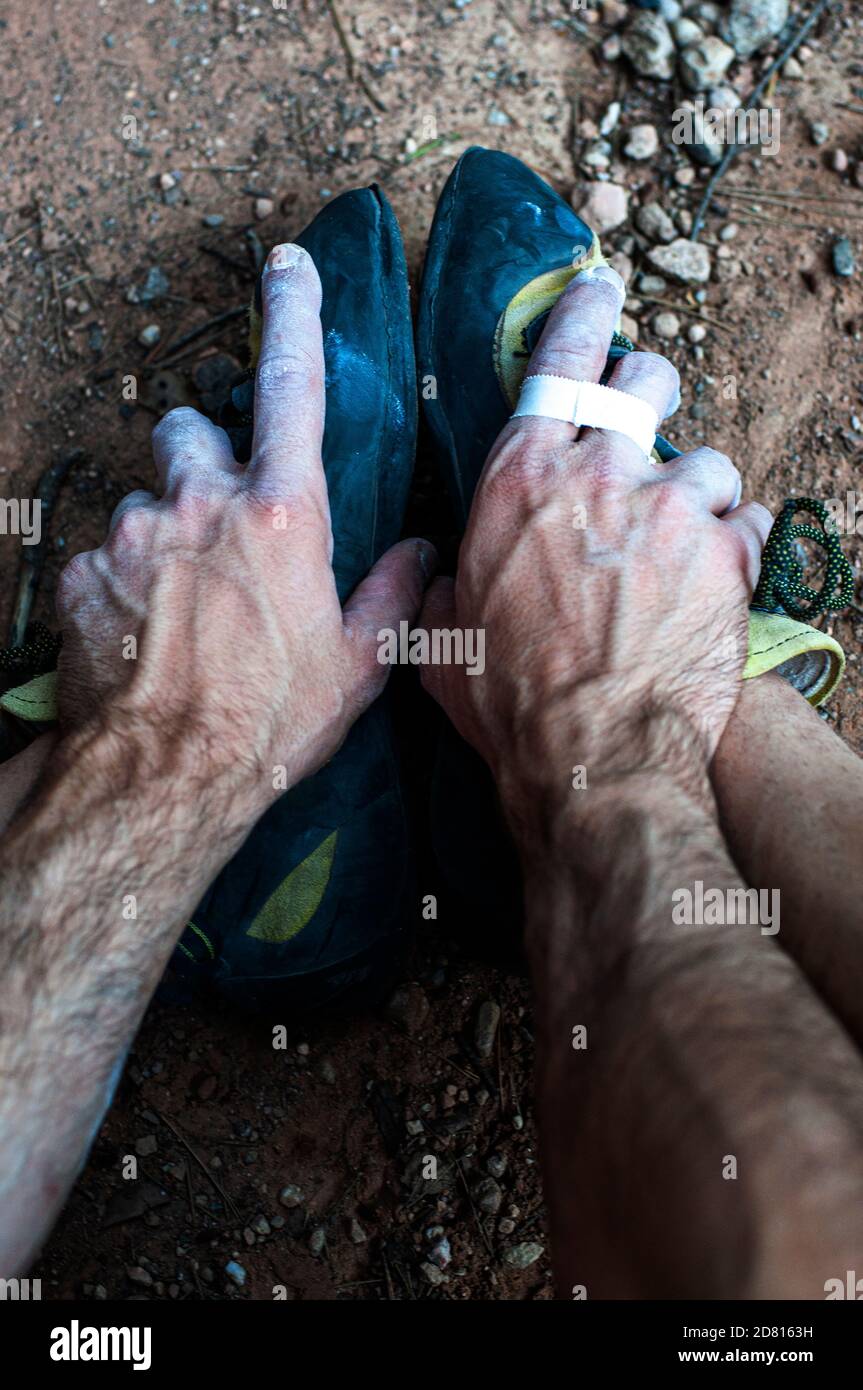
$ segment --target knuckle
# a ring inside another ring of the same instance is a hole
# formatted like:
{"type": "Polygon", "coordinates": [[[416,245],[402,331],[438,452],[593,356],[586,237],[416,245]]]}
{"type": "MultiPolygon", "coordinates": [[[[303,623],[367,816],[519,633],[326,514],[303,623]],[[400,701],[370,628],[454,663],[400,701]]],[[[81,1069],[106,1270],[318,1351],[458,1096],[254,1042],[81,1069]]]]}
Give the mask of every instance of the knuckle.
{"type": "Polygon", "coordinates": [[[300,382],[312,385],[323,384],[323,375],[319,356],[298,344],[282,345],[275,351],[268,352],[259,361],[256,380],[258,388],[264,390],[279,389],[294,382],[300,382]]]}
{"type": "Polygon", "coordinates": [[[555,454],[538,438],[526,437],[524,433],[520,432],[510,436],[502,446],[496,456],[485,481],[485,487],[495,494],[504,494],[508,497],[523,497],[527,500],[543,489],[551,477],[559,471],[559,464],[555,454]]]}
{"type": "Polygon", "coordinates": [[[55,593],[55,604],[59,613],[67,613],[77,604],[91,576],[93,551],[86,551],[73,556],[64,567],[58,577],[55,593]]]}
{"type": "Polygon", "coordinates": [[[117,518],[105,543],[113,548],[124,548],[136,547],[142,542],[149,529],[147,510],[139,506],[130,506],[122,511],[117,518]]]}
{"type": "Polygon", "coordinates": [[[687,457],[694,466],[700,469],[709,469],[715,472],[720,471],[731,471],[735,476],[739,476],[738,469],[729,456],[708,446],[702,446],[691,452],[687,457]]]}
{"type": "Polygon", "coordinates": [[[598,335],[587,323],[569,320],[567,324],[565,341],[558,338],[550,343],[537,349],[530,362],[530,375],[546,373],[570,377],[575,380],[593,379],[602,354],[598,335]]]}
{"type": "Polygon", "coordinates": [[[254,520],[265,529],[271,529],[275,532],[287,532],[293,537],[305,533],[326,533],[327,527],[322,508],[316,499],[303,492],[278,495],[247,489],[242,495],[254,520]]]}
{"type": "Polygon", "coordinates": [[[647,485],[646,491],[650,502],[654,522],[657,526],[684,527],[688,525],[695,514],[702,514],[697,495],[682,479],[668,478],[658,480],[647,485]]]}
{"type": "Polygon", "coordinates": [[[587,435],[579,439],[574,446],[578,451],[578,477],[590,482],[594,489],[616,496],[627,483],[621,464],[634,446],[619,434],[602,430],[591,430],[587,435]]]}
{"type": "Polygon", "coordinates": [[[673,363],[661,354],[643,351],[634,351],[624,359],[631,372],[634,379],[648,379],[659,384],[671,394],[680,391],[680,375],[673,363]]]}
{"type": "Polygon", "coordinates": [[[186,406],[178,406],[168,412],[158,421],[153,430],[153,438],[159,441],[167,440],[180,433],[184,433],[199,427],[204,418],[194,408],[186,406]]]}

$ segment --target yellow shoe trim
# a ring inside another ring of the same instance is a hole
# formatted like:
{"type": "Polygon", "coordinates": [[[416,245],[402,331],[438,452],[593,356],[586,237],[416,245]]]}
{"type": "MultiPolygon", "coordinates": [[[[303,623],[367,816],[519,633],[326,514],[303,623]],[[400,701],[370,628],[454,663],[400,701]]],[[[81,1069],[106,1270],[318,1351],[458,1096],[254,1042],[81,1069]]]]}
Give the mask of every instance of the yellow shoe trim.
{"type": "Polygon", "coordinates": [[[511,408],[515,409],[530,355],[527,338],[527,331],[536,319],[551,309],[567,285],[580,271],[608,264],[600,249],[599,239],[595,236],[589,253],[575,265],[571,264],[559,267],[535,277],[521,288],[503,310],[496,327],[493,344],[494,365],[502,391],[511,408]]]}
{"type": "Polygon", "coordinates": [[[796,668],[787,668],[779,672],[796,685],[813,706],[820,705],[832,693],[842,676],[845,665],[844,652],[838,642],[827,634],[783,614],[769,614],[754,610],[749,613],[749,649],[742,679],[750,679],[794,661],[796,668]],[[823,653],[823,661],[807,663],[803,660],[809,653],[816,656],[823,653]]]}
{"type": "Polygon", "coordinates": [[[288,874],[257,915],[246,933],[248,937],[274,944],[288,941],[303,929],[317,910],[324,896],[329,880],[335,853],[338,831],[334,831],[288,874]]]}
{"type": "Polygon", "coordinates": [[[57,672],[49,672],[32,679],[23,685],[8,690],[0,698],[0,708],[22,720],[48,723],[56,721],[58,716],[57,701],[57,672]]]}

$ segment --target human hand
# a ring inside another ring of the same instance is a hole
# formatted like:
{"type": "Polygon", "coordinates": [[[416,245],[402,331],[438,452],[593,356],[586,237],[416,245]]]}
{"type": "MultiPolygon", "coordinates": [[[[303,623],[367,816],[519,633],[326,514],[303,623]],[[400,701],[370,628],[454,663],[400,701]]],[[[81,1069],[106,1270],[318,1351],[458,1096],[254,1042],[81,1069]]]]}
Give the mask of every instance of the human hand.
{"type": "Polygon", "coordinates": [[[319,277],[307,252],[289,244],[272,250],[263,277],[264,338],[256,378],[254,450],[247,468],[235,462],[226,433],[192,409],[174,409],[155,427],[152,446],[162,495],[136,491],[119,503],[101,548],[75,556],[61,575],[57,603],[64,639],[59,667],[60,722],[68,731],[97,718],[124,734],[149,729],[165,752],[188,749],[204,778],[221,769],[244,769],[272,796],[272,766],[285,765],[289,786],[314,771],[335,752],[354,720],[380,694],[388,669],[377,661],[377,631],[415,616],[435,553],[427,542],[404,541],[384,555],[341,610],[331,565],[332,536],[321,450],[325,403],[319,277]]]}
{"type": "MultiPolygon", "coordinates": [[[[585,764],[599,777],[658,764],[678,768],[682,746],[706,768],[737,697],[747,640],[747,607],[771,519],[766,509],[752,502],[739,506],[740,476],[726,456],[702,447],[663,466],[653,465],[625,435],[535,416],[510,420],[493,446],[475,496],[455,581],[438,579],[429,591],[420,621],[423,627],[485,629],[486,673],[477,677],[456,666],[427,666],[423,679],[463,735],[491,765],[505,801],[523,801],[525,787],[542,792],[569,788],[572,765],[585,764]]],[[[597,382],[603,370],[624,288],[619,276],[606,268],[576,277],[554,308],[528,368],[528,375],[549,374],[597,382]]],[[[659,355],[634,351],[618,363],[608,384],[650,402],[661,420],[675,409],[679,398],[678,373],[659,355]]]]}

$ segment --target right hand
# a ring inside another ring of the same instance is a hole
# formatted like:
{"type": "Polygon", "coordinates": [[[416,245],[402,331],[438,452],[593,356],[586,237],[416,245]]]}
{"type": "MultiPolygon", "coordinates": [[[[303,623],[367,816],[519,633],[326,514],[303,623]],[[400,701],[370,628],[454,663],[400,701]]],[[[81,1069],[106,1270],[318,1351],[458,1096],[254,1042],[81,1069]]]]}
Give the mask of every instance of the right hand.
{"type": "MultiPolygon", "coordinates": [[[[470,676],[459,666],[426,666],[424,681],[463,735],[488,761],[502,786],[568,787],[571,766],[592,759],[610,771],[663,755],[661,723],[667,724],[668,757],[673,764],[678,737],[691,744],[706,767],[736,700],[747,647],[747,604],[756,580],[771,515],[758,503],[739,504],[739,472],[724,455],[703,447],[660,467],[648,461],[627,436],[544,418],[512,418],[494,444],[476,491],[455,581],[438,579],[428,593],[421,620],[424,628],[479,627],[486,633],[486,674],[470,676]],[[658,736],[647,749],[644,735],[649,726],[658,736]]],[[[555,306],[528,367],[529,371],[597,382],[604,367],[624,287],[614,270],[578,275],[555,306]]],[[[661,420],[675,409],[679,398],[678,373],[666,359],[635,351],[617,363],[609,384],[651,402],[661,420]]]]}

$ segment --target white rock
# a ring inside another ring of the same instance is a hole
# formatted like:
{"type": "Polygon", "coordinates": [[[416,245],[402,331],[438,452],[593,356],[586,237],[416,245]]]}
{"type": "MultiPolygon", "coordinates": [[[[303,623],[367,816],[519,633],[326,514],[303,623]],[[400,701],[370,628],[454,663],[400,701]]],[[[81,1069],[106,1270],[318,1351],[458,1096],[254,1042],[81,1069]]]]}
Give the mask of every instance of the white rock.
{"type": "Polygon", "coordinates": [[[730,11],[721,26],[722,36],[732,45],[739,56],[748,57],[760,49],[783,28],[788,18],[789,6],[788,0],[733,0],[730,11]]]}
{"type": "Polygon", "coordinates": [[[635,70],[642,76],[659,78],[664,80],[671,79],[674,71],[674,43],[666,20],[655,12],[643,10],[638,12],[627,26],[622,39],[622,48],[635,70]]]}
{"type": "Polygon", "coordinates": [[[659,138],[655,127],[650,124],[639,124],[630,129],[626,143],[623,148],[624,156],[634,160],[646,160],[655,155],[659,147],[659,138]]]}
{"type": "Polygon", "coordinates": [[[621,102],[615,101],[609,105],[600,121],[599,128],[600,136],[607,137],[616,127],[619,121],[621,110],[621,102]]]}
{"type": "Polygon", "coordinates": [[[701,243],[695,243],[684,238],[678,238],[669,245],[651,247],[647,255],[647,259],[652,268],[660,273],[684,284],[704,284],[709,280],[711,271],[711,261],[708,249],[701,243]]]}
{"type": "Polygon", "coordinates": [[[626,221],[628,214],[628,192],[623,186],[610,182],[598,182],[591,185],[585,198],[578,210],[580,215],[597,233],[602,234],[619,226],[626,221]]]}
{"type": "Polygon", "coordinates": [[[708,36],[681,51],[679,61],[681,74],[686,85],[693,91],[699,92],[720,84],[724,75],[735,56],[735,50],[716,36],[708,36]]]}
{"type": "Polygon", "coordinates": [[[676,20],[671,26],[676,41],[679,47],[683,48],[704,37],[703,30],[694,20],[684,17],[676,20]]]}
{"type": "Polygon", "coordinates": [[[740,104],[740,97],[736,90],[729,83],[712,87],[708,93],[708,107],[722,110],[736,110],[740,104]]]}
{"type": "Polygon", "coordinates": [[[657,203],[650,203],[638,209],[635,219],[637,227],[653,242],[664,242],[669,243],[675,240],[676,228],[669,214],[657,203]]]}
{"type": "Polygon", "coordinates": [[[662,311],[656,315],[652,321],[652,327],[655,335],[665,340],[671,340],[677,337],[680,331],[680,320],[674,312],[662,311]]]}
{"type": "Polygon", "coordinates": [[[703,324],[695,323],[690,326],[687,331],[687,336],[690,343],[697,344],[703,341],[707,333],[707,329],[703,324]]]}

